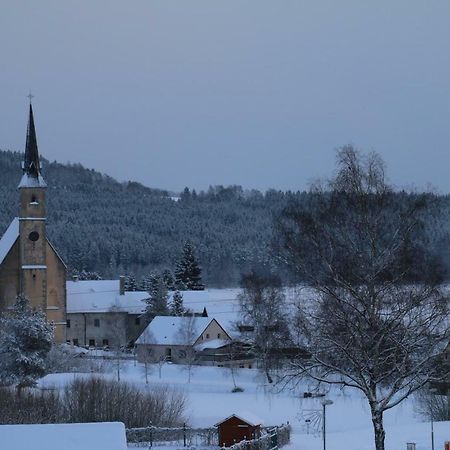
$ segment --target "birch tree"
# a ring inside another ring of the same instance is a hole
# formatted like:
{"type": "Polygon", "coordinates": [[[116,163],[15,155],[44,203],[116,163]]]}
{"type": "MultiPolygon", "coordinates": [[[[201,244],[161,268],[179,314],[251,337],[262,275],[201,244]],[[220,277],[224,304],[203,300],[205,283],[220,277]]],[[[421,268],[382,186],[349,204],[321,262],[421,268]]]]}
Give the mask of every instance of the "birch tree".
{"type": "Polygon", "coordinates": [[[366,398],[370,407],[376,450],[384,450],[385,432],[383,424],[383,413],[396,406],[429,381],[443,379],[447,374],[440,363],[442,352],[449,339],[448,318],[448,300],[439,288],[445,274],[438,258],[422,243],[427,241],[425,233],[437,208],[435,196],[428,194],[395,194],[386,181],[384,164],[377,154],[362,155],[350,146],[338,150],[336,175],[330,182],[315,185],[308,202],[301,207],[294,204],[285,209],[278,221],[278,226],[282,255],[291,268],[309,285],[311,295],[303,296],[298,305],[298,325],[301,329],[302,342],[311,354],[311,359],[296,359],[284,379],[295,382],[306,375],[322,383],[334,384],[359,390],[366,398]]]}

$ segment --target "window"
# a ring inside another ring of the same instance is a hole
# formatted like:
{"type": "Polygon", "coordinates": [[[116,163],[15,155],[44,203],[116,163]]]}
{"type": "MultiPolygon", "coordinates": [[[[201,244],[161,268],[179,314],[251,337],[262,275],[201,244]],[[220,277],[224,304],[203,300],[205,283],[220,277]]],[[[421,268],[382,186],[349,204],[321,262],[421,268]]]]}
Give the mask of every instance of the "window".
{"type": "Polygon", "coordinates": [[[206,339],[209,339],[210,336],[207,332],[206,337],[206,339]]]}
{"type": "Polygon", "coordinates": [[[66,327],[69,328],[71,327],[71,323],[70,319],[67,319],[66,322],[66,327]]]}
{"type": "Polygon", "coordinates": [[[219,339],[221,338],[221,334],[219,332],[217,335],[218,340],[219,339]]]}
{"type": "Polygon", "coordinates": [[[100,327],[100,319],[94,319],[94,327],[100,327]]]}
{"type": "Polygon", "coordinates": [[[89,347],[95,347],[95,339],[89,339],[89,347]]]}
{"type": "Polygon", "coordinates": [[[135,319],[135,325],[138,325],[136,326],[140,325],[141,321],[140,323],[140,319],[141,318],[137,317],[135,319]]]}
{"type": "Polygon", "coordinates": [[[104,347],[108,347],[109,345],[109,340],[107,339],[103,339],[103,345],[104,347]]]}
{"type": "Polygon", "coordinates": [[[74,346],[78,346],[79,344],[79,343],[78,339],[74,338],[76,339],[73,339],[73,344],[74,346]]]}

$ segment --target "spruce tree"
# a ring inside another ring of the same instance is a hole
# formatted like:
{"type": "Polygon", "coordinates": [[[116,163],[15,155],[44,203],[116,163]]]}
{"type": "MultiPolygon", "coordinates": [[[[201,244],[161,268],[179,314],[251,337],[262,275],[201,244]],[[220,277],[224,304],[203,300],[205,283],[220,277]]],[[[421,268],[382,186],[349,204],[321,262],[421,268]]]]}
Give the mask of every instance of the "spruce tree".
{"type": "Polygon", "coordinates": [[[190,242],[186,242],[183,247],[183,248],[180,260],[176,263],[175,280],[176,288],[180,290],[204,290],[204,286],[201,279],[201,269],[195,255],[193,246],[190,242]]]}
{"type": "Polygon", "coordinates": [[[125,285],[125,291],[137,291],[137,283],[135,278],[133,274],[126,276],[125,285]]]}
{"type": "Polygon", "coordinates": [[[51,348],[53,339],[53,328],[46,320],[45,314],[41,311],[35,311],[30,307],[29,302],[23,295],[19,295],[16,299],[11,312],[0,320],[0,382],[8,384],[16,384],[20,393],[21,388],[34,385],[36,380],[45,374],[47,355],[51,348]]]}
{"type": "Polygon", "coordinates": [[[169,312],[168,307],[168,293],[167,288],[163,280],[160,276],[155,275],[151,279],[149,292],[150,296],[149,300],[147,301],[148,305],[145,313],[151,316],[155,316],[168,315],[169,312]]]}
{"type": "Polygon", "coordinates": [[[185,312],[183,304],[183,295],[178,290],[173,293],[173,294],[171,306],[171,311],[172,315],[176,316],[180,316],[184,315],[185,312]]]}

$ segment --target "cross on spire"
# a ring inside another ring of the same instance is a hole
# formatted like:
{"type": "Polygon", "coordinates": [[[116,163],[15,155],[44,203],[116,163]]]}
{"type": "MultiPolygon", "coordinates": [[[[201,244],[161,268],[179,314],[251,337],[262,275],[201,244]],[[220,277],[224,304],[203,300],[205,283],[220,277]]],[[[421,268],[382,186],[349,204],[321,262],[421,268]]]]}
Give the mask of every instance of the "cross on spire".
{"type": "Polygon", "coordinates": [[[34,97],[34,96],[31,91],[31,89],[27,97],[29,100],[30,106],[32,102],[32,100],[34,97]]]}

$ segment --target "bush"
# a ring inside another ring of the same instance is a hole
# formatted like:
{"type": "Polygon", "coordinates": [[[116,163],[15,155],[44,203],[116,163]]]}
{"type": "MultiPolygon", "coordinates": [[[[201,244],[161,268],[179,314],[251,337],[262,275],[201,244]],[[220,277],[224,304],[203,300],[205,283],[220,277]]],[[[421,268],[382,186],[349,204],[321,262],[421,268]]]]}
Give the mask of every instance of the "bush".
{"type": "Polygon", "coordinates": [[[144,391],[131,384],[96,377],[87,379],[78,378],[64,388],[64,399],[67,418],[68,422],[85,422],[118,421],[124,422],[127,427],[143,427],[151,425],[160,426],[175,426],[183,424],[183,415],[185,407],[185,399],[183,394],[167,387],[157,388],[144,391]]]}
{"type": "Polygon", "coordinates": [[[244,389],[240,387],[235,387],[232,389],[232,393],[235,393],[244,392],[244,389]]]}
{"type": "Polygon", "coordinates": [[[14,388],[4,387],[0,389],[0,424],[7,424],[54,423],[60,422],[63,417],[64,419],[63,403],[60,395],[58,391],[50,391],[22,390],[20,397],[14,388]]]}
{"type": "Polygon", "coordinates": [[[162,427],[170,427],[179,426],[184,422],[185,398],[183,394],[176,390],[166,387],[142,390],[132,384],[94,377],[95,378],[78,378],[67,384],[63,390],[40,391],[35,389],[29,389],[23,390],[20,397],[13,388],[0,388],[0,424],[87,422],[120,421],[124,422],[126,427],[143,427],[151,425],[162,427]]]}

